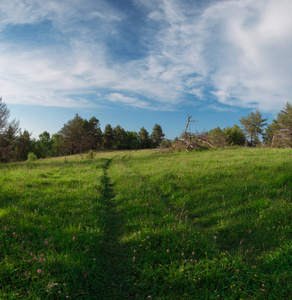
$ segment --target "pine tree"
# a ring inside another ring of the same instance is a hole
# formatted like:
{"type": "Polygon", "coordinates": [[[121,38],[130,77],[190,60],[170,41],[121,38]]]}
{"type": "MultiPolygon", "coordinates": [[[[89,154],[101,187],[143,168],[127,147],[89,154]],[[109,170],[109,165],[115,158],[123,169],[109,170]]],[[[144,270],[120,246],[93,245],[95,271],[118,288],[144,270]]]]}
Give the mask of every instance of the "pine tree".
{"type": "Polygon", "coordinates": [[[243,117],[238,121],[242,124],[243,130],[249,138],[249,143],[252,147],[253,146],[259,143],[259,134],[262,134],[263,130],[263,127],[268,124],[266,123],[267,119],[262,118],[262,114],[257,109],[256,112],[251,112],[247,117],[243,117]]]}

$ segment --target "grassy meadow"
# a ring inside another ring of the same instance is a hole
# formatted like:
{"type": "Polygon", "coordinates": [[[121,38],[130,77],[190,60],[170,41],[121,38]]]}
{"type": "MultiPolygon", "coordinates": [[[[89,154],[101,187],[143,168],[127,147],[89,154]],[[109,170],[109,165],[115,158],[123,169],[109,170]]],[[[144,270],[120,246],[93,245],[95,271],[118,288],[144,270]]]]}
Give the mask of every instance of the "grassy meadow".
{"type": "Polygon", "coordinates": [[[83,155],[0,165],[0,299],[212,299],[292,299],[292,204],[291,200],[292,180],[292,151],[288,149],[225,149],[219,150],[191,152],[160,153],[156,150],[98,152],[92,160],[83,155]]]}

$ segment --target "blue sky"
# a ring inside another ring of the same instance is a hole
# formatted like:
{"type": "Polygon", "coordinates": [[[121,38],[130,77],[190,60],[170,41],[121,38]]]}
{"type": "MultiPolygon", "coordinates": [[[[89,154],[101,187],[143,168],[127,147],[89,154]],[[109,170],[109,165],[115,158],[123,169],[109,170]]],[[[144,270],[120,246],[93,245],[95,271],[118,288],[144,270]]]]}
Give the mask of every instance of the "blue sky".
{"type": "Polygon", "coordinates": [[[287,101],[291,101],[292,83],[292,1],[288,0],[97,0],[11,0],[0,2],[0,94],[10,109],[11,117],[19,119],[21,128],[26,129],[36,137],[45,130],[55,133],[77,113],[87,119],[95,115],[100,121],[102,130],[108,122],[113,126],[120,125],[127,130],[138,131],[143,125],[150,133],[155,123],[160,124],[168,138],[179,136],[184,129],[188,113],[200,121],[192,126],[193,130],[209,130],[217,126],[224,127],[239,124],[238,119],[253,110],[258,109],[271,121],[287,101]]]}

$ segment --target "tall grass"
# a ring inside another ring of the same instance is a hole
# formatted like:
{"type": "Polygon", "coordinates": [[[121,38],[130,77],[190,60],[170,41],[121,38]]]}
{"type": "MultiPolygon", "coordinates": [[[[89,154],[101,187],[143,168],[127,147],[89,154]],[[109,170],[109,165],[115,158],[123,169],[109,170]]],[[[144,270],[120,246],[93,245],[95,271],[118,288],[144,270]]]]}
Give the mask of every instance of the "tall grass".
{"type": "Polygon", "coordinates": [[[93,159],[87,159],[80,156],[5,165],[0,165],[0,286],[0,299],[147,299],[289,299],[292,295],[292,250],[291,213],[292,165],[291,150],[251,149],[224,150],[181,153],[158,153],[154,151],[128,151],[100,153],[93,159]]]}

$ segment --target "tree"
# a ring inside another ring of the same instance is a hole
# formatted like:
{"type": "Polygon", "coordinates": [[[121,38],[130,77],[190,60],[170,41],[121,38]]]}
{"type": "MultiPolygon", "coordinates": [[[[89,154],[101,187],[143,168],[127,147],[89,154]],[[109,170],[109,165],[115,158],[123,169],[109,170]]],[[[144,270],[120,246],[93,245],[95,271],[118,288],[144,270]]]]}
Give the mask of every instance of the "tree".
{"type": "Polygon", "coordinates": [[[0,135],[4,131],[7,125],[8,121],[8,120],[10,113],[5,103],[3,102],[2,101],[2,97],[0,97],[0,135]]]}
{"type": "Polygon", "coordinates": [[[218,126],[217,127],[209,131],[208,135],[208,139],[213,146],[218,147],[222,147],[227,146],[227,137],[223,130],[218,126]]]}
{"type": "Polygon", "coordinates": [[[266,119],[262,118],[262,114],[257,109],[256,112],[251,112],[247,117],[243,117],[238,121],[242,124],[243,130],[249,138],[249,143],[252,147],[253,146],[259,143],[259,134],[262,134],[263,130],[262,128],[266,125],[267,117],[266,119]]]}
{"type": "Polygon", "coordinates": [[[273,124],[269,125],[266,131],[266,135],[268,140],[270,140],[271,146],[287,146],[291,147],[292,145],[292,104],[288,102],[287,101],[285,108],[280,111],[277,115],[277,119],[273,120],[273,124]]]}
{"type": "Polygon", "coordinates": [[[43,132],[43,133],[39,135],[39,139],[36,144],[37,144],[38,151],[39,153],[38,157],[47,158],[45,157],[49,157],[53,154],[51,153],[52,143],[50,133],[46,131],[43,132]]]}
{"type": "Polygon", "coordinates": [[[19,127],[19,122],[15,120],[9,122],[9,118],[10,114],[9,110],[4,102],[2,102],[2,97],[0,97],[0,161],[5,162],[9,162],[9,161],[17,159],[17,138],[20,130],[19,127]]]}
{"type": "Polygon", "coordinates": [[[114,135],[112,126],[109,124],[108,123],[105,127],[103,135],[103,144],[105,149],[112,149],[114,144],[114,135]]]}
{"type": "Polygon", "coordinates": [[[32,147],[31,134],[26,130],[24,130],[22,134],[21,132],[17,140],[18,158],[20,160],[26,160],[29,152],[32,151],[32,147]]]}
{"type": "Polygon", "coordinates": [[[83,125],[84,121],[77,113],[73,119],[68,121],[59,132],[59,133],[62,137],[62,145],[64,154],[74,154],[81,153],[84,149],[82,142],[83,142],[83,138],[84,130],[83,125]]]}
{"type": "Polygon", "coordinates": [[[83,148],[86,150],[96,150],[101,143],[101,137],[100,131],[101,133],[99,121],[96,117],[93,117],[88,121],[85,119],[83,123],[83,127],[84,131],[83,136],[83,148]]]}
{"type": "Polygon", "coordinates": [[[52,156],[57,157],[57,156],[61,156],[63,154],[67,154],[63,152],[62,135],[58,133],[54,133],[51,138],[52,146],[51,145],[52,152],[52,156]]]}
{"type": "Polygon", "coordinates": [[[154,147],[158,147],[162,141],[165,135],[164,134],[160,125],[156,124],[155,125],[153,128],[151,135],[152,142],[154,147]]]}
{"type": "Polygon", "coordinates": [[[185,149],[187,152],[189,148],[195,149],[198,148],[202,148],[202,144],[205,148],[206,145],[213,148],[214,146],[207,141],[208,139],[208,134],[205,132],[200,132],[202,133],[197,132],[194,134],[190,132],[188,132],[188,130],[190,123],[194,122],[198,122],[196,120],[192,120],[192,116],[188,115],[188,119],[187,124],[185,128],[184,132],[179,140],[181,142],[185,145],[185,149]]]}
{"type": "Polygon", "coordinates": [[[226,138],[227,144],[230,146],[238,145],[240,146],[244,145],[246,139],[243,131],[239,126],[235,124],[233,127],[228,127],[222,130],[226,138]]]}
{"type": "Polygon", "coordinates": [[[119,125],[117,125],[113,130],[113,139],[114,139],[113,143],[113,147],[116,149],[121,150],[126,149],[126,143],[127,135],[124,129],[119,125]]]}
{"type": "Polygon", "coordinates": [[[151,139],[150,139],[148,131],[143,127],[142,127],[139,132],[140,133],[138,133],[141,145],[141,149],[146,149],[151,148],[151,139]]]}
{"type": "Polygon", "coordinates": [[[126,131],[126,149],[134,150],[135,149],[141,149],[141,144],[138,133],[137,132],[131,131],[126,131]]]}

